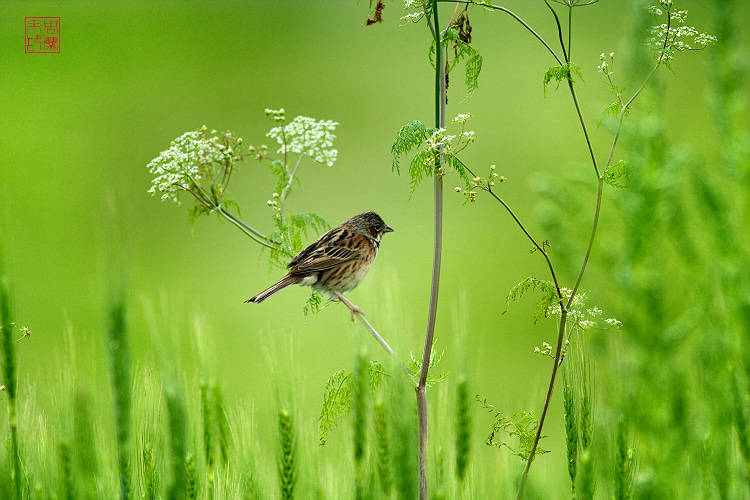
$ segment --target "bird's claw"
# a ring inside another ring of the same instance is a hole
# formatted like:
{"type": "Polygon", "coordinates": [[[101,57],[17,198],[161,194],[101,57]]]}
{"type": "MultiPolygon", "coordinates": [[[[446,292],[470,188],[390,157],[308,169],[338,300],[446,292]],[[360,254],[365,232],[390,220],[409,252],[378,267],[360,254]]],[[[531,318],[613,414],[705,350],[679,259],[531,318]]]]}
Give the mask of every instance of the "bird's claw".
{"type": "Polygon", "coordinates": [[[365,316],[365,314],[363,310],[359,307],[355,305],[352,305],[351,310],[351,319],[353,323],[356,323],[355,319],[355,315],[358,314],[365,316]]]}

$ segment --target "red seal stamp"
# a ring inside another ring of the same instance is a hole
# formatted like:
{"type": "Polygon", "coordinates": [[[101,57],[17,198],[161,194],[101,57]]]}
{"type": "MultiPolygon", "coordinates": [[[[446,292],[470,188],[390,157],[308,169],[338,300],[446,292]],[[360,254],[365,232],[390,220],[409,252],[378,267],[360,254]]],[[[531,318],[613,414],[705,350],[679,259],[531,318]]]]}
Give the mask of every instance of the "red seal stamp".
{"type": "Polygon", "coordinates": [[[25,53],[60,53],[60,17],[25,17],[25,53]]]}

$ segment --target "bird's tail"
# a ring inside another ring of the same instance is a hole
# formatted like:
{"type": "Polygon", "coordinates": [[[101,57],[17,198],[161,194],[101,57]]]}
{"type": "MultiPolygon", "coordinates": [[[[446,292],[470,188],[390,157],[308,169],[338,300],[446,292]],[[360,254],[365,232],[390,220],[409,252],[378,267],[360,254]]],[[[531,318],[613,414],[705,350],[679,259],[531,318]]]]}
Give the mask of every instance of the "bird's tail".
{"type": "Polygon", "coordinates": [[[261,292],[249,299],[244,302],[252,302],[259,303],[263,301],[272,295],[285,288],[290,285],[295,284],[301,281],[301,277],[287,274],[278,282],[267,289],[261,292]]]}

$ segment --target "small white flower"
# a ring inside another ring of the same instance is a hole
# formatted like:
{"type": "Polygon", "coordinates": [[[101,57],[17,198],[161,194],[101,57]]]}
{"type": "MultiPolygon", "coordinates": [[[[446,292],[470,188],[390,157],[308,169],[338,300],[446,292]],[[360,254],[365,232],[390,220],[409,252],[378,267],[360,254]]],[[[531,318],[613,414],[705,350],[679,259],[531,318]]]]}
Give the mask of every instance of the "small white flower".
{"type": "Polygon", "coordinates": [[[289,124],[271,129],[266,135],[277,140],[281,146],[276,152],[284,154],[290,152],[305,155],[320,163],[332,166],[336,160],[338,151],[332,148],[333,142],[336,136],[332,133],[339,123],[328,120],[317,121],[308,117],[298,116],[289,124]]]}
{"type": "Polygon", "coordinates": [[[424,16],[424,12],[417,12],[413,13],[407,14],[401,17],[400,20],[406,21],[409,22],[417,22],[424,16]]]}

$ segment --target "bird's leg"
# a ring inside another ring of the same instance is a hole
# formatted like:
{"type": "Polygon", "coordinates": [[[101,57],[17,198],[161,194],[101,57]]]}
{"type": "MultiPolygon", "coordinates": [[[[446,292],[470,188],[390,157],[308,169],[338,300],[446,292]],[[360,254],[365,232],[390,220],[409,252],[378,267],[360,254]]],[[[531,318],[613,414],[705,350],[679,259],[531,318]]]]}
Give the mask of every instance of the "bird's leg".
{"type": "Polygon", "coordinates": [[[352,322],[355,322],[355,314],[360,314],[364,316],[364,313],[362,309],[352,303],[347,299],[339,292],[335,290],[335,294],[351,311],[351,318],[352,322]]]}

